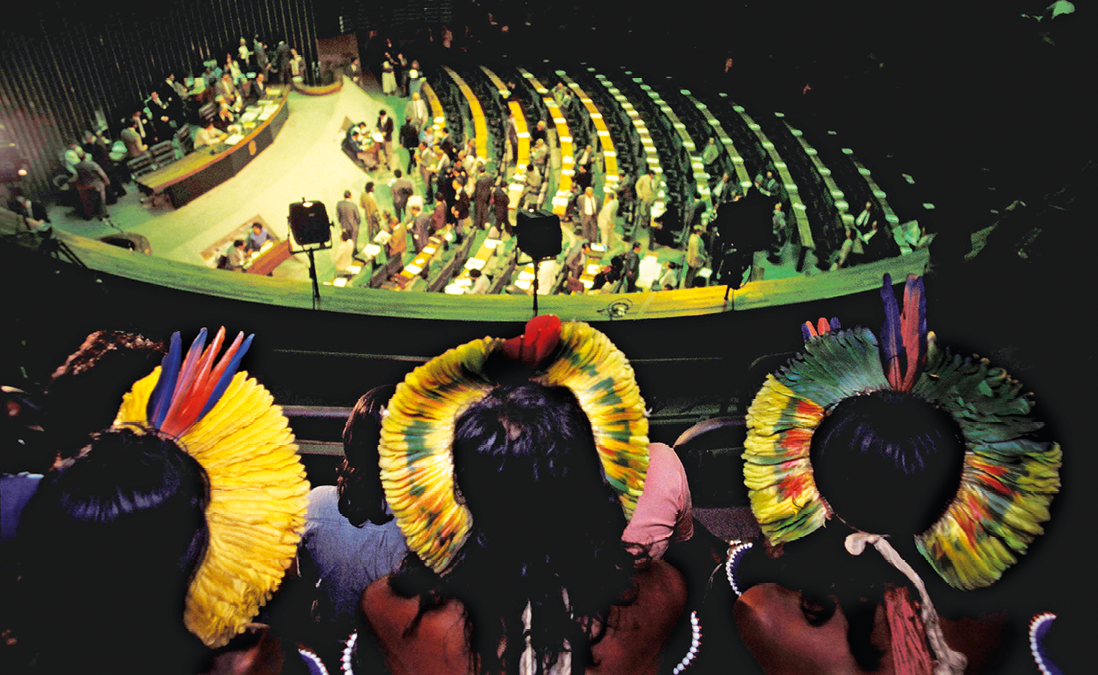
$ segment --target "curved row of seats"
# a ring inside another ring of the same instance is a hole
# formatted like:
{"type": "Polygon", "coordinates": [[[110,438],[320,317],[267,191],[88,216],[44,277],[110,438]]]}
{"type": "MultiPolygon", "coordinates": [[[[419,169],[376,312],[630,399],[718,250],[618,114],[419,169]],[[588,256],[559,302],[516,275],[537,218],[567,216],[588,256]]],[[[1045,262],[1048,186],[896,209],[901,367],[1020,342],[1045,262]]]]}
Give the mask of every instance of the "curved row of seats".
{"type": "MultiPolygon", "coordinates": [[[[604,165],[599,186],[618,186],[624,172],[636,177],[650,167],[657,175],[659,209],[682,209],[695,192],[705,200],[722,172],[730,172],[741,191],[753,183],[752,177],[772,171],[779,185],[773,198],[780,200],[804,248],[815,249],[821,268],[842,243],[844,230],[853,224],[852,206],[870,201],[885,222],[894,227],[901,222],[871,174],[850,151],[829,138],[816,147],[780,113],[755,118],[725,94],[709,95],[678,89],[673,83],[657,82],[653,87],[627,69],[610,74],[588,67],[570,73],[545,67],[444,68],[438,84],[440,105],[451,122],[451,134],[457,142],[465,137],[466,122],[477,140],[478,154],[499,159],[504,167],[508,112],[514,119],[519,135],[518,162],[509,178],[512,209],[519,205],[531,152],[530,131],[539,119],[549,120],[551,163],[537,205],[549,204],[558,215],[565,213],[576,158],[590,137],[604,165]],[[716,162],[707,167],[700,154],[712,136],[720,149],[716,162]],[[560,82],[572,93],[572,102],[562,108],[550,90],[560,82]]],[[[470,264],[513,265],[519,275],[515,250],[477,242],[470,264]]],[[[630,219],[625,213],[625,236],[632,236],[630,219]]]]}

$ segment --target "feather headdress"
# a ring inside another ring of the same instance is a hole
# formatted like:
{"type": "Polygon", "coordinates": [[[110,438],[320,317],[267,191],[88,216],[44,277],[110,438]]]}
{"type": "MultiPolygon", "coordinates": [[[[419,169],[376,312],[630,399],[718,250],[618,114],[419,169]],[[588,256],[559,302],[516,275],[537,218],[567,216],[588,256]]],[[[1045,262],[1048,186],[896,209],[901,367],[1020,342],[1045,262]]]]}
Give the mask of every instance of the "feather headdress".
{"type": "Polygon", "coordinates": [[[627,517],[632,515],[643,487],[648,461],[647,419],[639,388],[627,359],[604,334],[583,323],[563,323],[555,316],[540,316],[528,322],[524,335],[509,340],[487,337],[453,348],[412,371],[396,389],[383,422],[380,449],[381,476],[387,500],[410,547],[431,569],[443,574],[470,532],[471,517],[466,507],[455,499],[452,449],[456,419],[468,406],[481,399],[497,385],[485,369],[490,356],[497,353],[530,367],[532,381],[549,386],[565,386],[572,390],[591,423],[595,442],[608,481],[618,494],[627,517]]]}
{"type": "Polygon", "coordinates": [[[172,437],[204,467],[210,482],[210,501],[205,514],[210,534],[207,552],[188,590],[184,622],[208,647],[221,647],[245,628],[276,589],[294,557],[304,524],[308,485],[287,420],[266,389],[237,368],[253,337],[239,334],[215,365],[214,361],[226,335],[223,327],[207,347],[207,332],[203,328],[184,357],[179,332],[173,334],[168,354],[151,374],[135,383],[124,397],[114,425],[149,429],[172,437]]]}
{"type": "Polygon", "coordinates": [[[969,589],[990,585],[1024,552],[1049,518],[1049,506],[1060,485],[1061,448],[1057,443],[1038,438],[1035,432],[1044,425],[1032,413],[1034,400],[1004,371],[977,357],[963,357],[937,345],[933,333],[927,333],[925,299],[922,280],[911,275],[906,281],[902,311],[893,294],[890,276],[885,275],[881,292],[886,315],[879,338],[866,328],[840,329],[835,320],[801,326],[806,338],[804,351],[768,377],[748,410],[744,474],[753,510],[768,541],[775,544],[796,540],[822,527],[830,516],[816,486],[809,453],[813,434],[830,409],[846,398],[884,389],[908,391],[951,415],[963,432],[965,451],[960,488],[942,516],[926,531],[915,536],[918,549],[935,570],[955,588],[969,589]]]}

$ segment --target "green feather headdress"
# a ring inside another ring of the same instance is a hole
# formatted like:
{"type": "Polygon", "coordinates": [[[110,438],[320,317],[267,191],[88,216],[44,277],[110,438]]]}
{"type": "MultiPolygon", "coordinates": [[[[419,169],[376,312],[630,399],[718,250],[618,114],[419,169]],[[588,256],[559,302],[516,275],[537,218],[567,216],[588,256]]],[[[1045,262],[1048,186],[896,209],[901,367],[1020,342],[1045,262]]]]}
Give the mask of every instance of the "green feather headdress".
{"type": "Polygon", "coordinates": [[[843,330],[822,319],[818,330],[807,323],[805,350],[768,378],[748,409],[744,474],[752,509],[769,543],[777,545],[804,537],[824,525],[831,515],[816,486],[809,454],[813,434],[829,411],[844,398],[887,389],[910,392],[950,414],[963,432],[965,452],[960,488],[942,516],[930,528],[915,537],[919,552],[950,585],[966,590],[990,585],[1025,552],[1049,517],[1049,505],[1060,486],[1061,446],[1038,438],[1035,433],[1044,424],[1033,415],[1033,400],[1005,371],[978,357],[963,357],[937,345],[934,335],[926,331],[922,279],[908,277],[901,314],[887,274],[882,292],[886,314],[880,340],[865,327],[843,330]]]}

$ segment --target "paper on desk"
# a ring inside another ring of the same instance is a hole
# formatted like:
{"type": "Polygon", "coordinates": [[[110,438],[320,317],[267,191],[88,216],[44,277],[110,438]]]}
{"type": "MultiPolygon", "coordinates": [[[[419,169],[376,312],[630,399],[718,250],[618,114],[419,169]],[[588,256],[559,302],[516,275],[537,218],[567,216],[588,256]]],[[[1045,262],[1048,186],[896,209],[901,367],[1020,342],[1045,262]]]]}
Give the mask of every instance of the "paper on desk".
{"type": "Polygon", "coordinates": [[[471,270],[474,269],[482,269],[485,265],[485,261],[481,259],[477,258],[471,258],[465,263],[464,267],[471,270]]]}
{"type": "Polygon", "coordinates": [[[501,239],[493,239],[489,238],[484,240],[483,245],[491,249],[495,249],[496,248],[503,243],[501,239]]]}
{"type": "Polygon", "coordinates": [[[599,265],[595,263],[592,263],[587,265],[585,272],[588,274],[593,276],[599,273],[600,269],[599,265]]]}
{"type": "Polygon", "coordinates": [[[223,142],[224,144],[229,145],[235,145],[241,141],[245,137],[241,134],[234,134],[227,137],[223,142]]]}
{"type": "Polygon", "coordinates": [[[371,257],[377,256],[381,251],[381,247],[375,244],[368,244],[363,247],[363,251],[366,256],[371,257]]]}
{"type": "Polygon", "coordinates": [[[523,280],[532,281],[535,277],[534,273],[528,270],[524,270],[519,274],[518,279],[523,280]]]}
{"type": "Polygon", "coordinates": [[[427,255],[433,255],[436,250],[436,246],[425,246],[422,252],[427,255]]]}
{"type": "Polygon", "coordinates": [[[382,245],[386,245],[390,241],[392,237],[391,233],[386,231],[382,230],[375,237],[373,241],[377,244],[382,245]]]}
{"type": "Polygon", "coordinates": [[[470,287],[474,284],[471,278],[462,276],[457,279],[453,281],[453,285],[464,287],[470,287]]]}
{"type": "Polygon", "coordinates": [[[464,294],[465,292],[464,288],[460,285],[455,282],[446,286],[444,290],[445,294],[457,295],[464,294]]]}
{"type": "Polygon", "coordinates": [[[413,275],[418,274],[422,272],[422,267],[413,263],[411,263],[405,267],[405,271],[413,275]]]}
{"type": "Polygon", "coordinates": [[[521,279],[516,281],[514,285],[519,288],[525,291],[530,289],[531,285],[531,281],[526,279],[521,279]]]}
{"type": "Polygon", "coordinates": [[[594,279],[581,279],[581,283],[582,283],[585,289],[589,290],[593,287],[594,279]]]}

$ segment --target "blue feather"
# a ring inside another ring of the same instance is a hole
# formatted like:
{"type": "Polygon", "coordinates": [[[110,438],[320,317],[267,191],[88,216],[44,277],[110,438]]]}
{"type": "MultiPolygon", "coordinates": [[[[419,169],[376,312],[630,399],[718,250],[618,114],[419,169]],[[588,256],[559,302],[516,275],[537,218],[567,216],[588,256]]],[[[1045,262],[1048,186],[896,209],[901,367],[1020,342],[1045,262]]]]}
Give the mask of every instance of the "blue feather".
{"type": "Polygon", "coordinates": [[[885,314],[885,319],[882,325],[880,337],[880,344],[882,352],[882,362],[885,373],[893,387],[897,386],[899,374],[894,371],[897,366],[902,347],[901,320],[897,301],[893,291],[891,275],[885,273],[883,277],[881,296],[885,314]]]}
{"type": "Polygon", "coordinates": [[[251,333],[243,342],[240,347],[233,356],[229,364],[219,380],[202,410],[197,419],[201,419],[214,407],[221,397],[236,373],[242,358],[249,348],[255,335],[251,333]]]}
{"type": "Polygon", "coordinates": [[[158,429],[168,411],[172,395],[179,372],[179,367],[182,354],[181,337],[179,332],[174,332],[171,337],[169,351],[161,361],[161,371],[156,385],[146,407],[146,418],[149,425],[158,429]]]}

